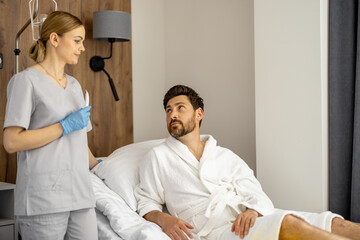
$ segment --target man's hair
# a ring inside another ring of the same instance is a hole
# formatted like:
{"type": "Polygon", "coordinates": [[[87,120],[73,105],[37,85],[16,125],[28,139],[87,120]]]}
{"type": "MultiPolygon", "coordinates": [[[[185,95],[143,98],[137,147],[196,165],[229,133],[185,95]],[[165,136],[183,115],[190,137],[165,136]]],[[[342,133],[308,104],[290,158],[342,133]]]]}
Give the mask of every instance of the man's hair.
{"type": "MultiPolygon", "coordinates": [[[[204,105],[203,100],[198,94],[198,93],[191,88],[187,86],[183,85],[176,85],[169,89],[165,95],[163,101],[164,109],[166,109],[168,101],[173,98],[180,95],[184,95],[187,96],[194,110],[196,110],[200,107],[204,112],[204,105]]],[[[200,119],[199,126],[201,126],[202,119],[201,121],[200,119]]]]}

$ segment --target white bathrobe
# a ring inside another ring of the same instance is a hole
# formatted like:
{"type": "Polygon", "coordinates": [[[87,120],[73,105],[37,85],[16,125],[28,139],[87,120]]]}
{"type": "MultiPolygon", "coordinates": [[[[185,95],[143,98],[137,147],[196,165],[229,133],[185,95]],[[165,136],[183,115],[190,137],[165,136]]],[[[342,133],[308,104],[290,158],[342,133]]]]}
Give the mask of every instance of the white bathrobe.
{"type": "MultiPolygon", "coordinates": [[[[250,208],[255,210],[264,216],[257,219],[254,227],[252,227],[246,239],[278,239],[281,222],[286,214],[292,213],[310,222],[311,216],[302,215],[298,212],[291,212],[274,209],[272,202],[263,191],[260,184],[254,176],[252,171],[242,159],[229,150],[216,145],[216,140],[211,136],[201,136],[202,141],[206,142],[202,157],[199,162],[186,146],[171,136],[163,143],[149,152],[140,168],[140,182],[135,191],[135,195],[138,201],[138,211],[141,216],[154,210],[162,211],[162,207],[165,203],[171,215],[178,217],[195,227],[192,231],[196,239],[230,239],[229,236],[236,236],[230,232],[232,223],[238,214],[250,208]]],[[[330,224],[321,222],[319,228],[323,224],[330,224]]],[[[235,239],[240,239],[237,235],[235,239]]]]}

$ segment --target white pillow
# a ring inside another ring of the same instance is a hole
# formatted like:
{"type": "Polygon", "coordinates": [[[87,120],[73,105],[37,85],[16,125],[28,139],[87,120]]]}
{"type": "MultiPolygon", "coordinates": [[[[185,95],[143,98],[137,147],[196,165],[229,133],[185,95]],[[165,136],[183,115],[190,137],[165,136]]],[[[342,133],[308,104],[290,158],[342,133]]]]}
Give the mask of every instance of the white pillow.
{"type": "Polygon", "coordinates": [[[156,139],[158,140],[153,140],[136,143],[124,146],[116,150],[112,153],[93,169],[93,171],[97,176],[103,180],[108,187],[119,195],[128,205],[133,211],[137,211],[137,202],[133,192],[135,187],[139,182],[139,177],[138,173],[139,167],[143,159],[147,152],[154,147],[163,143],[166,139],[156,139]]]}

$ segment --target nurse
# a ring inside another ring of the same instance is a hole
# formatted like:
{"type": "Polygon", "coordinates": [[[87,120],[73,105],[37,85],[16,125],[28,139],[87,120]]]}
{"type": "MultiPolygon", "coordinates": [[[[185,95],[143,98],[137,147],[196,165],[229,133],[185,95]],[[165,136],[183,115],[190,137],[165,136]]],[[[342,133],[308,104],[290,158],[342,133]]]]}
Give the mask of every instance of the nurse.
{"type": "Polygon", "coordinates": [[[84,98],[80,84],[76,79],[64,72],[65,64],[77,64],[80,54],[84,51],[85,29],[81,21],[76,17],[66,12],[57,11],[49,14],[41,28],[40,39],[30,47],[29,54],[36,64],[13,76],[9,82],[7,92],[6,119],[4,125],[4,148],[10,153],[18,152],[18,162],[15,195],[15,213],[22,239],[44,239],[48,240],[59,239],[97,239],[97,230],[95,210],[95,200],[89,175],[89,161],[93,165],[97,162],[88,147],[87,133],[92,127],[89,121],[90,107],[85,106],[84,98]]]}

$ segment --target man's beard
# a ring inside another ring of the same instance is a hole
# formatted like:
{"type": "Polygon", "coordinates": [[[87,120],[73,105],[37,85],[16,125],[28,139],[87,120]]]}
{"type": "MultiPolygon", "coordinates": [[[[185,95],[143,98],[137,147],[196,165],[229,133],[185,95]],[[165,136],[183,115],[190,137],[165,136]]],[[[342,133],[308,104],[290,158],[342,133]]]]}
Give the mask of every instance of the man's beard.
{"type": "Polygon", "coordinates": [[[186,135],[194,130],[196,125],[195,122],[195,114],[194,112],[194,117],[192,118],[185,124],[179,120],[174,119],[173,121],[172,119],[168,126],[168,131],[172,137],[173,136],[175,138],[179,138],[186,135]],[[175,127],[171,127],[171,125],[173,122],[177,122],[180,124],[176,126],[175,127]]]}

